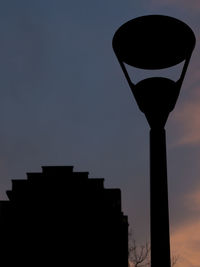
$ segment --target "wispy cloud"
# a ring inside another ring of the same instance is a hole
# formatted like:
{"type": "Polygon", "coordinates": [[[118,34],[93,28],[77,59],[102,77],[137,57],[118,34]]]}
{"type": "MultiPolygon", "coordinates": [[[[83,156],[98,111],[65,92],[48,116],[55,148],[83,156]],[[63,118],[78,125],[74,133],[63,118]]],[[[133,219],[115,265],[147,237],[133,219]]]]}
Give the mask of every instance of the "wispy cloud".
{"type": "MultiPolygon", "coordinates": [[[[200,265],[200,253],[199,255],[200,247],[200,218],[198,215],[197,218],[191,220],[186,223],[184,223],[177,228],[172,231],[171,238],[172,249],[176,254],[180,256],[177,263],[176,267],[199,267],[200,265]]],[[[189,208],[194,211],[200,211],[200,189],[195,192],[189,195],[185,196],[185,200],[188,204],[188,208],[189,208]]]]}
{"type": "Polygon", "coordinates": [[[190,9],[200,9],[200,4],[199,0],[189,0],[191,1],[185,0],[165,0],[161,1],[157,0],[152,0],[151,3],[154,4],[162,6],[178,5],[184,7],[186,7],[190,9]]]}
{"type": "MultiPolygon", "coordinates": [[[[178,138],[173,145],[200,145],[200,67],[196,65],[196,70],[190,73],[190,78],[184,84],[187,88],[187,93],[185,92],[181,94],[182,100],[177,104],[173,113],[172,120],[171,120],[173,128],[178,132],[178,138]]],[[[195,69],[195,66],[192,67],[195,69]]]]}
{"type": "Polygon", "coordinates": [[[200,189],[197,189],[197,190],[193,192],[186,195],[185,198],[185,203],[186,207],[195,212],[199,212],[199,216],[200,214],[200,189]]]}
{"type": "Polygon", "coordinates": [[[173,122],[175,126],[179,128],[179,135],[180,135],[178,140],[176,140],[176,145],[195,145],[200,144],[200,96],[197,95],[194,99],[184,103],[177,109],[176,110],[173,115],[173,122]]]}
{"type": "Polygon", "coordinates": [[[185,225],[176,230],[174,234],[172,234],[171,239],[172,247],[175,252],[179,255],[179,258],[176,267],[199,267],[200,265],[200,253],[199,255],[200,247],[200,219],[199,221],[190,223],[191,224],[185,225]]]}

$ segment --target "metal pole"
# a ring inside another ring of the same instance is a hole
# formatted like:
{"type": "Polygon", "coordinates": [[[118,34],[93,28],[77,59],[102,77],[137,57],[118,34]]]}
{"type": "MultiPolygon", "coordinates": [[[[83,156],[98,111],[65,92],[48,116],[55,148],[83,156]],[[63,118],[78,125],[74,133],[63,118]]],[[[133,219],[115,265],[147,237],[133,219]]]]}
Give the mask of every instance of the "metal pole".
{"type": "Polygon", "coordinates": [[[170,245],[169,222],[168,199],[167,171],[166,145],[166,140],[165,129],[161,127],[157,128],[156,127],[150,130],[150,220],[151,242],[151,267],[171,267],[170,258],[170,245]]]}

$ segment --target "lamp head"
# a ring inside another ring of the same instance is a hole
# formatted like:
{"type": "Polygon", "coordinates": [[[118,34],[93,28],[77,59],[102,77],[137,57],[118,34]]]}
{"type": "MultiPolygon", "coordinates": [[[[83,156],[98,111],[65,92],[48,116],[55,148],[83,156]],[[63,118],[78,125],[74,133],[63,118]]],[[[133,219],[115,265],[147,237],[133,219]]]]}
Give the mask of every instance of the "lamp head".
{"type": "Polygon", "coordinates": [[[148,16],[143,16],[129,21],[121,26],[116,32],[113,38],[113,48],[139,107],[141,111],[145,113],[147,119],[151,127],[153,127],[157,125],[164,126],[168,116],[175,106],[191,55],[195,45],[195,37],[193,31],[186,24],[179,20],[168,16],[158,15],[150,15],[148,16]],[[181,75],[178,81],[176,82],[166,78],[153,77],[142,81],[136,84],[133,84],[126,69],[125,64],[138,68],[143,69],[155,70],[168,68],[176,65],[184,61],[185,61],[181,75]]]}

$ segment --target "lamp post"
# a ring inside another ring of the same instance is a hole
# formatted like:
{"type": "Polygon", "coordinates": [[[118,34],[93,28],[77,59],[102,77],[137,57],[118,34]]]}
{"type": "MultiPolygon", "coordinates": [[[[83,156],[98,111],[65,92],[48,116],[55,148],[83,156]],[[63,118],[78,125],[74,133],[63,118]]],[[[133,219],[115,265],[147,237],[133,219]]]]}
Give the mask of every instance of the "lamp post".
{"type": "Polygon", "coordinates": [[[140,109],[145,115],[150,127],[150,222],[151,244],[151,267],[170,267],[170,245],[169,222],[168,199],[167,171],[165,125],[170,112],[174,109],[181,87],[195,44],[195,37],[193,31],[183,22],[172,17],[160,15],[149,15],[140,17],[129,21],[121,26],[116,32],[113,38],[113,48],[122,69],[138,105],[140,109]],[[182,72],[177,82],[164,77],[154,77],[145,79],[135,84],[131,80],[125,64],[141,69],[154,70],[169,68],[178,64],[184,61],[182,72]]]}

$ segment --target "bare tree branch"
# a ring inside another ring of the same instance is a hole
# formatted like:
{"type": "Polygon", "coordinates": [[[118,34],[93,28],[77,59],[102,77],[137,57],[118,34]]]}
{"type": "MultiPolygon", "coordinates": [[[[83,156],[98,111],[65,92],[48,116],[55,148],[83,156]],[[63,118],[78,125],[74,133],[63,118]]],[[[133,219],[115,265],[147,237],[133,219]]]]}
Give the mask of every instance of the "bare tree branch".
{"type": "Polygon", "coordinates": [[[138,246],[135,239],[133,234],[130,231],[129,236],[129,265],[133,267],[144,267],[149,266],[149,254],[150,250],[148,242],[146,242],[145,246],[143,245],[138,246]]]}
{"type": "MultiPolygon", "coordinates": [[[[146,267],[150,266],[150,246],[148,242],[147,241],[145,245],[137,245],[134,235],[132,231],[130,231],[129,234],[129,267],[146,267]]],[[[174,267],[179,259],[179,256],[175,254],[171,256],[171,267],[174,267]]]]}
{"type": "Polygon", "coordinates": [[[172,267],[175,266],[179,258],[179,255],[172,255],[171,260],[171,265],[172,267]]]}

